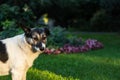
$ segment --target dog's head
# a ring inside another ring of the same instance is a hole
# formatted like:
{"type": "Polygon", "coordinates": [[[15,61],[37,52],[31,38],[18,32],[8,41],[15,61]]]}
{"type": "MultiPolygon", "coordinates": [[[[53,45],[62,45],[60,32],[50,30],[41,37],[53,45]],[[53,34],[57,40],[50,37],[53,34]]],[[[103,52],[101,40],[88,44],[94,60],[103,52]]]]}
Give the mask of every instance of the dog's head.
{"type": "Polygon", "coordinates": [[[21,27],[25,33],[25,39],[28,44],[31,45],[33,52],[41,51],[45,51],[44,50],[46,46],[47,37],[50,33],[48,29],[46,28],[30,28],[23,26],[21,26],[21,27]]]}

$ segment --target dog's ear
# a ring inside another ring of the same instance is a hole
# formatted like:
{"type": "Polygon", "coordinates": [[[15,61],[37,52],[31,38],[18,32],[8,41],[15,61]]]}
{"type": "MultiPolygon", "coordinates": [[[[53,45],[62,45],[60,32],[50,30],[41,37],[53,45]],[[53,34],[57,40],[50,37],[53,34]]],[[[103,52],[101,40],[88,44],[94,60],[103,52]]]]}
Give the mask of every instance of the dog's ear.
{"type": "Polygon", "coordinates": [[[31,29],[28,27],[24,26],[20,26],[25,33],[27,34],[31,32],[31,29]]]}
{"type": "Polygon", "coordinates": [[[50,30],[48,28],[44,28],[44,31],[47,36],[51,35],[50,34],[50,30]]]}
{"type": "Polygon", "coordinates": [[[22,29],[25,33],[26,34],[30,33],[31,32],[31,28],[25,26],[25,22],[27,22],[23,19],[21,19],[21,20],[16,22],[17,25],[22,28],[22,29]]]}
{"type": "Polygon", "coordinates": [[[31,28],[27,27],[24,25],[20,23],[19,22],[19,27],[23,28],[21,29],[26,33],[24,34],[29,34],[31,32],[31,28]]]}

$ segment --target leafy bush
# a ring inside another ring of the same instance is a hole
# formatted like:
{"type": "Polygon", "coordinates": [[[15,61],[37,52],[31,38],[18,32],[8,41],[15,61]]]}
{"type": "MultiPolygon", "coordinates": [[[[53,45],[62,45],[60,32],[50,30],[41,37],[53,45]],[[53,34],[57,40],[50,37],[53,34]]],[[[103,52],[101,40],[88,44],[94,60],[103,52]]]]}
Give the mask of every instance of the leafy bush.
{"type": "Polygon", "coordinates": [[[64,28],[58,27],[54,27],[56,28],[52,28],[50,31],[51,31],[51,35],[48,39],[48,46],[49,44],[48,48],[46,48],[45,52],[46,54],[50,54],[54,53],[52,54],[68,53],[73,53],[84,52],[92,50],[100,49],[103,48],[103,44],[100,42],[94,39],[88,39],[85,41],[84,42],[82,38],[78,38],[75,36],[69,37],[68,39],[67,34],[67,33],[64,28]]]}
{"type": "Polygon", "coordinates": [[[106,10],[101,10],[97,12],[96,12],[93,17],[92,17],[90,21],[91,23],[92,30],[97,31],[107,31],[108,30],[109,32],[111,30],[110,26],[108,26],[109,21],[110,23],[110,18],[105,11],[106,10]],[[106,30],[104,29],[108,29],[106,30]]]}
{"type": "Polygon", "coordinates": [[[0,38],[4,39],[3,38],[11,37],[18,34],[22,32],[20,28],[19,30],[18,24],[15,23],[22,21],[23,24],[24,22],[24,25],[28,26],[32,27],[31,26],[33,27],[37,24],[35,23],[34,22],[34,17],[33,19],[34,15],[33,12],[31,10],[27,5],[23,5],[22,9],[20,6],[15,5],[13,6],[14,5],[5,4],[1,4],[0,7],[0,32],[1,30],[0,34],[0,38]]]}
{"type": "MultiPolygon", "coordinates": [[[[2,22],[7,21],[5,20],[11,21],[18,22],[22,21],[25,25],[32,27],[35,27],[33,26],[37,23],[35,23],[35,18],[36,18],[33,13],[33,12],[29,7],[29,6],[25,4],[21,7],[16,5],[12,6],[8,4],[4,4],[0,5],[0,22],[2,22]]],[[[0,23],[0,27],[2,27],[4,26],[0,23]]]]}
{"type": "Polygon", "coordinates": [[[69,44],[68,42],[69,45],[80,46],[84,45],[85,43],[82,38],[77,38],[76,36],[72,36],[74,37],[69,38],[69,44]]]}
{"type": "Polygon", "coordinates": [[[66,44],[74,45],[75,46],[79,46],[84,44],[83,40],[81,38],[77,39],[74,35],[74,38],[73,36],[70,38],[67,37],[67,35],[69,32],[64,29],[66,28],[63,28],[59,26],[57,27],[55,27],[50,29],[51,35],[52,36],[49,36],[47,45],[48,43],[49,47],[61,47],[65,45],[66,44]]]}
{"type": "Polygon", "coordinates": [[[6,4],[2,4],[1,6],[0,4],[0,21],[3,21],[7,19],[13,20],[13,19],[17,18],[17,17],[19,14],[19,7],[17,6],[11,6],[6,4]]]}
{"type": "Polygon", "coordinates": [[[62,46],[70,41],[67,39],[67,37],[66,33],[67,33],[64,28],[59,27],[55,27],[50,29],[51,35],[49,36],[48,43],[46,44],[53,46],[51,47],[56,46],[57,47],[62,46]]]}
{"type": "Polygon", "coordinates": [[[1,32],[0,33],[0,38],[3,38],[1,39],[11,37],[22,32],[19,28],[16,28],[16,25],[14,21],[11,21],[7,20],[3,22],[1,22],[1,23],[3,27],[3,31],[1,32]]]}

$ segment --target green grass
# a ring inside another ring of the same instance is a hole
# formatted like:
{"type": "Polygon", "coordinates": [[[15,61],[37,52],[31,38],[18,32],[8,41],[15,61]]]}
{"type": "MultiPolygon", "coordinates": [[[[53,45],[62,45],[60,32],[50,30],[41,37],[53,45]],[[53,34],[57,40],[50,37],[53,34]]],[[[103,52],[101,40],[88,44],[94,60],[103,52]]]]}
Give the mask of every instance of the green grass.
{"type": "MultiPolygon", "coordinates": [[[[92,38],[96,39],[100,41],[104,44],[104,49],[92,51],[84,53],[70,54],[50,55],[46,55],[44,54],[40,55],[38,59],[35,60],[34,65],[28,72],[27,76],[27,80],[120,80],[120,35],[114,34],[77,34],[77,36],[85,39],[92,38]]],[[[0,77],[0,80],[11,80],[9,75],[4,77],[0,77]]],[[[76,35],[76,34],[72,34],[72,36],[76,35]]]]}

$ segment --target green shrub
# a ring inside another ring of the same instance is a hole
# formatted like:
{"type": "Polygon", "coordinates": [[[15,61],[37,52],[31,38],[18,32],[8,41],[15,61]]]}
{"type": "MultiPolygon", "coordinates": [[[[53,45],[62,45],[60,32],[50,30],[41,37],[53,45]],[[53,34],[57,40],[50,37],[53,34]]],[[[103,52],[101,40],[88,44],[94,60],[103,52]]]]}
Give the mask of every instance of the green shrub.
{"type": "Polygon", "coordinates": [[[11,37],[18,34],[22,32],[20,28],[19,30],[18,24],[15,24],[22,21],[23,24],[27,26],[33,27],[37,24],[34,22],[34,18],[32,17],[35,17],[32,11],[29,7],[29,6],[25,4],[21,7],[21,6],[16,5],[12,6],[14,5],[10,5],[6,3],[5,4],[1,4],[0,7],[0,31],[3,31],[1,32],[0,33],[0,37],[1,39],[9,37],[11,37]]]}
{"type": "Polygon", "coordinates": [[[17,17],[19,14],[19,7],[17,6],[10,6],[6,4],[2,4],[1,6],[0,4],[0,21],[2,21],[8,19],[12,20],[16,18],[17,18],[17,17]]]}
{"type": "Polygon", "coordinates": [[[101,10],[97,12],[96,12],[93,17],[92,17],[90,21],[91,29],[91,30],[98,31],[106,31],[109,30],[107,31],[111,30],[110,27],[109,25],[108,27],[108,25],[110,21],[110,17],[106,15],[108,14],[104,11],[106,10],[101,10]],[[108,30],[106,30],[106,29],[107,29],[108,30]]]}
{"type": "Polygon", "coordinates": [[[17,24],[16,26],[15,21],[11,21],[7,20],[3,22],[1,22],[1,23],[3,27],[3,31],[1,32],[0,33],[0,38],[2,39],[6,38],[11,37],[18,34],[22,32],[18,27],[17,29],[17,24]]]}
{"type": "MultiPolygon", "coordinates": [[[[0,22],[2,22],[6,21],[6,20],[18,22],[21,21],[26,25],[29,26],[34,27],[35,23],[36,25],[35,20],[36,17],[33,13],[33,12],[28,5],[24,4],[24,6],[22,7],[15,5],[17,6],[12,6],[7,4],[3,4],[1,5],[0,6],[0,22]]],[[[0,27],[2,27],[4,26],[0,23],[0,27]]]]}
{"type": "Polygon", "coordinates": [[[50,45],[48,47],[52,48],[50,47],[54,48],[53,47],[57,48],[62,47],[67,44],[75,46],[80,46],[84,44],[84,40],[83,42],[82,38],[77,38],[77,36],[74,36],[68,37],[68,33],[71,33],[67,31],[66,32],[65,28],[59,27],[54,27],[50,29],[51,34],[48,39],[47,45],[50,45]]]}
{"type": "Polygon", "coordinates": [[[84,40],[81,38],[77,38],[76,36],[72,36],[74,37],[69,38],[69,44],[73,46],[81,46],[85,44],[84,40]]]}
{"type": "Polygon", "coordinates": [[[51,46],[58,46],[56,47],[62,46],[70,41],[68,40],[67,35],[67,31],[63,28],[59,27],[55,27],[50,29],[51,34],[48,39],[48,43],[47,44],[51,46]]]}

